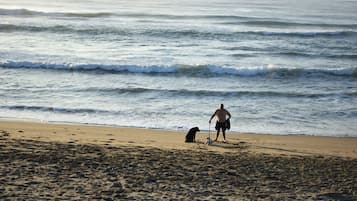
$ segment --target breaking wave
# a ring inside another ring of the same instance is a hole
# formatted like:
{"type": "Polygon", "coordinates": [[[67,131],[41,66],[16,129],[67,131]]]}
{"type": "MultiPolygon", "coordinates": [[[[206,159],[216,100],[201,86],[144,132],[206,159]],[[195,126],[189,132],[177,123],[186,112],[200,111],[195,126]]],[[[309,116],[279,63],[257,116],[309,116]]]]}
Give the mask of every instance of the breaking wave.
{"type": "Polygon", "coordinates": [[[357,77],[357,68],[337,68],[315,69],[280,68],[278,67],[253,67],[249,68],[233,67],[226,67],[210,65],[176,65],[166,66],[154,65],[150,66],[130,65],[114,65],[92,64],[59,64],[51,63],[29,62],[21,62],[8,61],[4,62],[0,62],[0,67],[9,68],[39,69],[74,71],[100,71],[106,73],[131,73],[152,74],[163,75],[186,76],[195,76],[199,77],[203,76],[207,77],[224,76],[241,76],[245,77],[254,76],[278,76],[282,77],[307,76],[317,76],[317,77],[325,75],[332,76],[338,76],[357,77]]]}

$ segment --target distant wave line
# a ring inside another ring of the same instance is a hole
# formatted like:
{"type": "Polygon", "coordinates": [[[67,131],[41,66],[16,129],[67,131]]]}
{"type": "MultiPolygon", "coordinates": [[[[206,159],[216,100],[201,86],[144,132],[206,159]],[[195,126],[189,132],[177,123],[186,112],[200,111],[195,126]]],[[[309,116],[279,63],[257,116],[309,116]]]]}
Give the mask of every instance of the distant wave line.
{"type": "MultiPolygon", "coordinates": [[[[353,59],[353,60],[357,59],[357,54],[337,54],[333,55],[329,54],[322,54],[307,53],[290,51],[284,52],[265,52],[270,50],[262,50],[263,52],[243,53],[231,54],[231,56],[239,58],[254,57],[256,57],[262,55],[278,56],[295,57],[315,58],[320,58],[343,59],[353,59]]],[[[235,49],[238,50],[238,48],[235,49]]]]}
{"type": "Polygon", "coordinates": [[[301,98],[320,98],[336,96],[344,96],[349,97],[353,96],[353,97],[357,96],[357,91],[336,93],[306,93],[300,92],[278,91],[224,91],[202,90],[176,89],[163,89],[141,88],[142,87],[134,88],[102,88],[92,87],[90,88],[82,89],[76,91],[85,92],[93,92],[115,94],[129,94],[152,93],[159,93],[163,95],[184,96],[195,96],[230,97],[254,96],[259,97],[278,97],[301,98]]]}
{"type": "Polygon", "coordinates": [[[105,12],[81,13],[74,13],[68,12],[70,13],[60,12],[47,12],[37,11],[26,9],[0,9],[0,15],[19,16],[44,16],[67,17],[84,17],[88,18],[103,17],[108,17],[114,14],[111,13],[105,12]]]}
{"type": "Polygon", "coordinates": [[[0,15],[21,16],[44,16],[67,17],[79,17],[86,18],[107,17],[116,16],[121,17],[142,18],[146,18],[150,17],[152,18],[173,19],[232,19],[241,20],[256,19],[258,18],[251,17],[231,15],[181,15],[163,14],[141,13],[124,13],[102,12],[48,12],[38,11],[26,9],[0,9],[0,15]]]}
{"type": "Polygon", "coordinates": [[[222,76],[241,76],[245,77],[254,76],[269,76],[292,77],[309,75],[318,77],[322,75],[337,76],[357,77],[357,67],[345,68],[323,69],[304,69],[292,68],[270,67],[265,67],[237,68],[220,66],[210,65],[170,65],[166,66],[156,65],[149,66],[131,65],[115,65],[93,64],[65,64],[47,63],[23,61],[22,62],[10,61],[0,62],[0,67],[11,68],[40,69],[75,71],[100,71],[110,73],[132,73],[151,74],[164,75],[187,76],[209,77],[222,76]]]}
{"type": "Polygon", "coordinates": [[[182,30],[160,29],[138,30],[124,29],[113,27],[81,27],[77,28],[63,25],[47,26],[25,25],[0,24],[0,32],[45,32],[62,34],[63,33],[69,33],[80,34],[95,35],[110,34],[127,36],[130,35],[141,35],[154,37],[171,38],[184,38],[215,39],[223,39],[238,38],[242,36],[253,36],[270,37],[274,36],[287,37],[299,37],[303,38],[316,37],[352,37],[357,36],[357,31],[332,31],[310,32],[279,32],[257,31],[247,31],[226,33],[220,32],[209,32],[201,30],[182,30]]]}
{"type": "MultiPolygon", "coordinates": [[[[238,98],[244,97],[267,98],[278,98],[315,99],[336,97],[341,98],[353,98],[357,97],[357,91],[339,92],[314,93],[312,92],[304,93],[306,92],[280,91],[247,91],[243,90],[239,91],[226,91],[204,90],[176,89],[165,89],[143,88],[109,88],[89,87],[91,88],[75,89],[64,89],[56,91],[61,92],[65,91],[68,92],[84,93],[89,95],[97,94],[101,96],[114,96],[119,95],[121,96],[126,95],[130,96],[144,94],[155,94],[164,97],[200,97],[204,98],[211,97],[238,98]]],[[[111,113],[119,114],[119,111],[82,108],[63,108],[53,107],[18,105],[13,105],[11,106],[0,106],[0,108],[14,110],[22,110],[41,111],[65,113],[88,113],[113,114],[111,113]]],[[[39,90],[43,93],[53,92],[51,89],[46,90],[39,90]]],[[[2,91],[11,92],[11,89],[8,90],[0,89],[0,93],[2,91]]],[[[36,91],[35,89],[30,92],[36,91]]]]}
{"type": "Polygon", "coordinates": [[[288,51],[286,52],[281,52],[269,53],[267,54],[276,55],[280,55],[293,56],[310,57],[316,57],[333,58],[340,58],[353,59],[357,59],[357,54],[337,54],[333,55],[329,54],[314,54],[299,52],[288,51]]]}
{"type": "Polygon", "coordinates": [[[113,111],[107,110],[94,109],[78,108],[64,108],[56,107],[38,106],[19,105],[3,106],[0,106],[0,108],[4,109],[15,110],[22,110],[39,111],[48,112],[67,113],[72,113],[70,114],[79,113],[113,113],[113,111]]]}
{"type": "Polygon", "coordinates": [[[74,88],[70,88],[63,87],[59,88],[24,88],[20,89],[16,88],[0,88],[0,92],[6,93],[8,94],[14,91],[24,93],[50,93],[54,92],[58,93],[63,92],[89,93],[110,94],[118,94],[122,95],[129,94],[127,95],[146,93],[159,93],[163,95],[182,96],[195,96],[228,97],[256,96],[271,97],[309,98],[318,98],[331,97],[338,96],[353,97],[357,96],[357,91],[340,92],[312,93],[297,92],[285,91],[253,91],[239,90],[227,91],[205,90],[178,89],[161,89],[138,87],[110,88],[92,87],[74,88]]]}
{"type": "Polygon", "coordinates": [[[268,27],[266,26],[279,27],[315,27],[334,28],[348,28],[353,29],[357,28],[357,24],[341,24],[321,23],[311,23],[291,22],[287,21],[271,20],[246,20],[248,21],[230,22],[225,22],[221,24],[234,25],[240,25],[240,24],[253,26],[268,27]]]}
{"type": "Polygon", "coordinates": [[[264,18],[233,15],[181,15],[163,14],[141,13],[124,13],[102,12],[48,12],[38,11],[26,9],[0,9],[0,15],[11,16],[38,16],[57,17],[92,18],[115,17],[144,18],[143,19],[151,18],[164,19],[175,19],[180,20],[185,19],[209,19],[226,20],[226,22],[222,22],[219,24],[236,25],[261,26],[265,27],[267,26],[290,27],[295,27],[299,26],[306,27],[319,27],[342,28],[350,28],[352,29],[357,28],[357,24],[342,24],[320,23],[308,23],[298,22],[282,21],[278,19],[273,19],[267,20],[264,18]]]}
{"type": "Polygon", "coordinates": [[[257,52],[245,54],[244,53],[232,54],[233,57],[241,58],[248,57],[256,57],[262,55],[279,56],[296,57],[315,58],[321,58],[342,59],[353,59],[353,60],[357,59],[357,54],[330,54],[322,53],[318,54],[312,53],[307,53],[295,51],[277,52],[267,52],[270,50],[264,50],[264,52],[257,52]]]}

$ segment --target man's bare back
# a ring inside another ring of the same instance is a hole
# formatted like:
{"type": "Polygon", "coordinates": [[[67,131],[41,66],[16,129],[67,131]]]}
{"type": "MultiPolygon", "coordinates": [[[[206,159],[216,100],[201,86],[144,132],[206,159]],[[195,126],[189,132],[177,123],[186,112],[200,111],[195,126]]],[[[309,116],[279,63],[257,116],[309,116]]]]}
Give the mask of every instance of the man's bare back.
{"type": "Polygon", "coordinates": [[[230,116],[229,112],[227,110],[223,109],[217,109],[215,113],[215,115],[217,118],[218,122],[221,122],[222,123],[226,121],[226,116],[228,115],[230,116]]]}

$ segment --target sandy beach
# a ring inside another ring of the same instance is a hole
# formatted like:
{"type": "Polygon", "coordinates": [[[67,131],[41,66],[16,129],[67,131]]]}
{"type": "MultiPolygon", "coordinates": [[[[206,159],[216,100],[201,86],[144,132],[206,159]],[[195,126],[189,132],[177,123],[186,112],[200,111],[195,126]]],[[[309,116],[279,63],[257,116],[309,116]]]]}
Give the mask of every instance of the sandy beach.
{"type": "Polygon", "coordinates": [[[357,200],[357,138],[322,137],[295,135],[286,136],[232,133],[227,135],[228,143],[216,142],[209,146],[205,144],[208,133],[197,133],[197,143],[184,143],[185,132],[129,128],[65,124],[56,124],[1,120],[0,125],[0,200],[7,200],[128,200],[357,200]]]}
{"type": "Polygon", "coordinates": [[[316,0],[312,1],[260,0],[197,0],[187,1],[149,0],[136,1],[100,0],[81,1],[69,0],[0,0],[0,201],[77,200],[136,200],[239,201],[243,200],[294,201],[330,200],[357,201],[357,0],[316,0]],[[222,136],[211,144],[206,143],[208,137],[215,140],[216,130],[229,128],[226,141],[222,136]],[[194,142],[186,143],[185,137],[190,128],[200,127],[194,142]]]}

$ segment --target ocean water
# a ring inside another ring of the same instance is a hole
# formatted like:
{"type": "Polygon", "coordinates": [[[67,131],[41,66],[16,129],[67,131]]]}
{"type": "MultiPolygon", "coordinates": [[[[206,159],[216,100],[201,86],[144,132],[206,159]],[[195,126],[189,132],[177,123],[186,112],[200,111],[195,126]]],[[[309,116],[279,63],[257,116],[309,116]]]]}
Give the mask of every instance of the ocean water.
{"type": "Polygon", "coordinates": [[[62,122],[97,124],[175,130],[184,130],[197,125],[203,130],[213,129],[214,125],[209,128],[208,119],[222,102],[232,114],[232,131],[243,132],[281,134],[297,134],[357,137],[357,0],[303,0],[299,1],[285,0],[189,0],[172,1],[162,0],[89,0],[85,1],[61,0],[56,1],[40,0],[0,0],[0,117],[62,122]]]}

